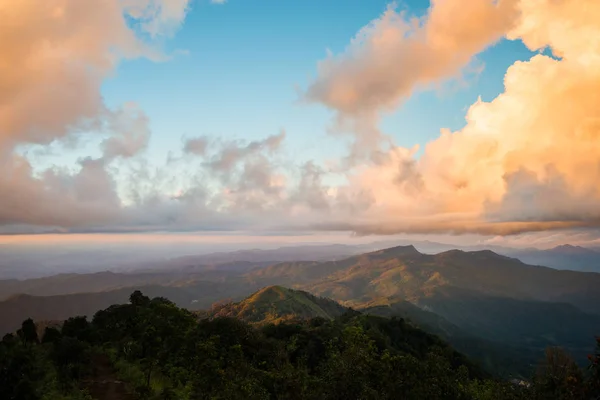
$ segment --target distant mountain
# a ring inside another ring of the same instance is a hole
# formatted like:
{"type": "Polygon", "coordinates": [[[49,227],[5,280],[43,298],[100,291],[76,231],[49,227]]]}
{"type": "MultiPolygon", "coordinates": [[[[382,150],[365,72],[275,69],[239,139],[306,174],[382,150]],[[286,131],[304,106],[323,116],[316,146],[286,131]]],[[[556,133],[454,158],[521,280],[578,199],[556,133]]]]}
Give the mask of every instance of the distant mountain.
{"type": "Polygon", "coordinates": [[[196,266],[201,266],[203,270],[208,266],[216,266],[220,269],[226,268],[241,271],[246,267],[246,272],[249,268],[244,263],[252,264],[249,267],[263,266],[283,262],[308,261],[329,261],[347,257],[371,250],[378,245],[361,245],[357,246],[338,244],[310,245],[289,246],[272,249],[254,249],[184,256],[173,258],[169,260],[162,260],[151,263],[146,262],[138,265],[130,265],[119,270],[128,272],[149,271],[170,271],[186,269],[192,269],[196,266]]]}
{"type": "MultiPolygon", "coordinates": [[[[195,270],[183,271],[177,270],[170,272],[134,273],[130,274],[116,273],[108,271],[89,274],[61,274],[48,277],[25,280],[0,280],[0,301],[16,294],[26,294],[34,296],[50,296],[83,293],[93,293],[111,291],[119,289],[155,285],[177,287],[183,287],[210,281],[215,282],[220,286],[224,286],[224,281],[241,273],[239,272],[232,272],[226,268],[222,270],[217,270],[208,267],[203,271],[199,268],[195,270]]],[[[232,282],[229,286],[236,286],[232,282]]]]}
{"type": "MultiPolygon", "coordinates": [[[[28,317],[43,320],[58,320],[81,314],[88,315],[98,309],[123,300],[135,289],[147,287],[150,295],[170,298],[180,306],[192,309],[208,309],[216,302],[227,298],[227,305],[213,309],[252,322],[269,322],[294,318],[308,318],[318,315],[335,315],[336,306],[323,304],[307,295],[278,288],[270,288],[265,293],[243,300],[257,289],[274,286],[285,286],[337,301],[343,306],[358,309],[395,304],[387,308],[380,308],[372,313],[405,316],[447,338],[468,341],[465,337],[476,337],[487,342],[501,342],[512,348],[525,348],[537,351],[547,345],[564,345],[574,353],[583,354],[592,342],[589,338],[599,334],[600,274],[558,270],[526,264],[515,258],[484,250],[470,252],[451,250],[436,254],[424,254],[411,245],[394,247],[327,261],[310,260],[270,263],[266,261],[229,261],[223,264],[203,264],[188,260],[171,269],[159,271],[149,270],[126,274],[109,273],[60,275],[43,279],[20,281],[0,281],[0,297],[23,292],[46,297],[18,296],[0,302],[0,331],[12,330],[28,317]]],[[[581,249],[559,248],[563,253],[584,253],[581,249]]]]}
{"type": "Polygon", "coordinates": [[[600,251],[594,250],[579,246],[567,245],[562,245],[546,250],[531,249],[519,250],[511,250],[506,252],[526,263],[536,265],[542,265],[557,269],[600,273],[600,251]]]}
{"type": "MultiPolygon", "coordinates": [[[[434,254],[454,250],[459,250],[470,252],[489,250],[499,254],[519,259],[527,264],[544,266],[556,269],[600,273],[600,247],[594,248],[588,248],[566,244],[543,250],[535,248],[516,248],[486,244],[478,245],[462,246],[426,241],[415,241],[411,242],[403,241],[399,241],[394,245],[403,245],[412,244],[421,252],[428,254],[434,254]]],[[[375,242],[380,245],[389,244],[391,246],[382,246],[382,248],[386,247],[395,246],[387,242],[375,242]]]]}
{"type": "MultiPolygon", "coordinates": [[[[450,338],[455,328],[484,340],[502,342],[514,347],[526,347],[530,350],[540,350],[549,345],[563,345],[580,358],[590,349],[591,338],[600,333],[600,290],[600,274],[555,270],[550,268],[528,265],[514,258],[500,255],[488,250],[472,252],[454,250],[434,255],[422,254],[412,246],[401,246],[351,257],[345,260],[322,263],[283,263],[249,273],[247,278],[256,284],[262,283],[288,285],[338,301],[343,305],[358,309],[369,307],[391,298],[405,301],[434,313],[425,324],[436,328],[436,332],[450,338]]],[[[406,303],[400,303],[403,308],[398,314],[414,312],[406,303]]],[[[417,320],[423,323],[424,314],[419,312],[417,320]]],[[[399,310],[389,310],[389,315],[399,310]]]]}
{"type": "Polygon", "coordinates": [[[130,295],[134,290],[138,289],[153,297],[166,297],[180,306],[192,310],[207,309],[216,301],[229,297],[242,298],[248,293],[246,287],[234,287],[226,284],[211,282],[196,282],[192,285],[176,287],[172,287],[156,285],[136,286],[109,291],[93,293],[83,293],[64,295],[46,296],[16,295],[0,302],[0,335],[5,333],[14,331],[20,326],[22,321],[29,318],[39,321],[47,320],[60,321],[76,316],[85,315],[91,318],[97,310],[103,309],[113,304],[120,304],[127,303],[130,295]]]}
{"type": "Polygon", "coordinates": [[[544,267],[528,265],[518,260],[489,251],[466,252],[454,250],[434,255],[421,254],[412,246],[401,246],[351,257],[343,260],[322,263],[290,264],[284,263],[248,273],[247,277],[251,282],[293,286],[358,307],[380,298],[398,297],[415,303],[434,294],[439,288],[452,287],[479,292],[491,296],[540,301],[569,303],[589,313],[600,313],[597,306],[600,302],[600,274],[556,270],[544,267]]]}
{"type": "Polygon", "coordinates": [[[319,317],[331,320],[349,310],[335,301],[325,298],[320,298],[303,291],[290,289],[279,286],[271,286],[262,289],[240,302],[227,304],[211,311],[207,316],[212,317],[234,317],[250,323],[256,323],[260,324],[281,322],[291,320],[306,320],[319,317]]]}

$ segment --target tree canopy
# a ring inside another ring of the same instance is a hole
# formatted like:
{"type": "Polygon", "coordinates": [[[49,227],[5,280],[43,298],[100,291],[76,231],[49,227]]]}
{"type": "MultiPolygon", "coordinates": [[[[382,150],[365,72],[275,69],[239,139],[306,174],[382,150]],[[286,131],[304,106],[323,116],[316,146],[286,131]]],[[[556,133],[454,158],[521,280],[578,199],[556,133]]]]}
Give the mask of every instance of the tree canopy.
{"type": "Polygon", "coordinates": [[[226,317],[198,320],[197,316],[164,298],[150,299],[137,290],[131,295],[129,304],[115,305],[97,312],[90,321],[84,317],[72,318],[64,322],[62,329],[47,327],[41,338],[37,338],[34,321],[26,320],[17,335],[6,335],[0,344],[0,398],[12,400],[88,399],[89,376],[93,376],[100,356],[109,361],[116,375],[127,384],[132,396],[142,399],[186,399],[190,400],[219,399],[373,399],[490,399],[585,399],[600,395],[599,374],[600,338],[597,353],[590,355],[589,368],[583,370],[561,349],[549,349],[536,374],[526,382],[507,382],[493,377],[437,337],[415,327],[403,319],[368,316],[351,310],[332,320],[317,318],[307,321],[284,322],[257,327],[237,319],[226,317]]]}

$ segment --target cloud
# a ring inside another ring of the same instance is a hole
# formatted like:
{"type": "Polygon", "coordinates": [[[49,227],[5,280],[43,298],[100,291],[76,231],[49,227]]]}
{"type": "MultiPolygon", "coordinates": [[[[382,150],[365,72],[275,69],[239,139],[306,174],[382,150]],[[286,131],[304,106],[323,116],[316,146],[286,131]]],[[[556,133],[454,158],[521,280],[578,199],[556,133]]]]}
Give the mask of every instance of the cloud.
{"type": "Polygon", "coordinates": [[[215,154],[213,154],[207,162],[208,166],[215,171],[220,172],[229,171],[241,161],[247,158],[265,151],[271,153],[278,150],[285,137],[285,130],[278,134],[270,136],[265,139],[256,141],[252,141],[247,144],[235,141],[222,143],[222,148],[215,154]]]}
{"type": "Polygon", "coordinates": [[[114,0],[83,2],[76,0],[21,1],[0,0],[3,22],[0,26],[0,45],[2,52],[0,63],[0,162],[3,172],[0,176],[0,223],[65,227],[114,222],[122,210],[113,179],[107,171],[107,163],[116,158],[133,157],[147,146],[149,135],[146,115],[128,105],[118,110],[110,110],[104,104],[100,90],[103,80],[110,75],[121,60],[142,57],[160,59],[160,51],[147,36],[171,35],[183,21],[189,0],[114,0]],[[74,143],[78,134],[96,130],[109,137],[102,144],[103,158],[95,160],[87,159],[79,161],[79,170],[74,172],[52,168],[36,174],[28,161],[14,152],[17,146],[31,144],[45,145],[70,137],[74,143]]]}
{"type": "Polygon", "coordinates": [[[228,1],[226,0],[211,0],[211,3],[214,4],[220,4],[218,5],[224,4],[228,1]]]}
{"type": "Polygon", "coordinates": [[[19,143],[32,143],[47,144],[56,139],[83,128],[108,112],[102,101],[100,86],[104,78],[108,76],[121,59],[145,56],[155,58],[159,54],[149,43],[141,39],[129,24],[128,19],[141,23],[142,27],[157,35],[162,29],[173,30],[185,15],[187,0],[118,0],[94,1],[92,5],[76,0],[23,1],[0,0],[4,22],[0,28],[0,47],[4,50],[0,67],[0,147],[5,153],[19,143]]]}
{"type": "Polygon", "coordinates": [[[197,155],[201,156],[205,155],[209,144],[208,139],[204,137],[200,137],[198,138],[192,138],[185,141],[184,146],[184,150],[183,148],[184,153],[197,155]]]}
{"type": "Polygon", "coordinates": [[[107,173],[101,160],[84,159],[80,161],[80,170],[75,174],[58,170],[47,170],[40,179],[32,177],[31,167],[27,161],[15,155],[13,159],[4,161],[2,178],[0,180],[0,225],[27,225],[45,227],[80,227],[92,224],[108,224],[117,222],[120,204],[114,190],[114,181],[107,173]]]}
{"type": "Polygon", "coordinates": [[[141,152],[147,147],[150,136],[149,122],[148,118],[142,110],[138,109],[136,105],[132,104],[128,104],[110,116],[108,131],[112,132],[112,136],[103,141],[102,145],[103,151],[103,155],[106,160],[111,160],[118,157],[126,158],[130,158],[141,152]]]}
{"type": "Polygon", "coordinates": [[[435,233],[502,235],[600,227],[600,97],[600,3],[594,0],[531,0],[507,1],[477,0],[467,3],[455,0],[436,1],[423,19],[407,19],[392,8],[358,34],[344,54],[326,59],[305,96],[336,110],[339,126],[356,133],[353,153],[368,152],[369,158],[353,157],[350,168],[331,172],[311,161],[296,165],[286,160],[285,132],[250,142],[199,137],[186,140],[182,150],[186,157],[174,158],[163,168],[150,167],[141,157],[151,135],[146,115],[132,104],[110,111],[100,97],[99,86],[121,59],[156,55],[151,38],[172,33],[185,17],[187,2],[107,1],[92,12],[75,0],[44,1],[38,13],[29,12],[40,2],[26,0],[11,4],[10,24],[0,25],[0,47],[8,49],[0,65],[0,167],[0,224],[4,231],[121,232],[217,230],[290,231],[330,230],[351,231],[358,234],[435,233]],[[531,50],[550,49],[555,55],[536,54],[528,60],[514,63],[506,72],[503,92],[490,102],[479,100],[468,109],[464,128],[452,132],[442,128],[439,137],[426,144],[418,157],[418,148],[406,149],[384,141],[378,127],[380,113],[396,108],[416,90],[459,75],[475,55],[504,36],[512,40],[522,40],[531,50]],[[13,151],[17,145],[31,143],[44,145],[92,128],[103,135],[99,157],[81,159],[74,171],[56,168],[36,172],[25,158],[13,151]],[[113,172],[116,165],[127,162],[128,168],[113,172]],[[134,27],[124,21],[131,18],[137,21],[134,27]]]}
{"type": "Polygon", "coordinates": [[[381,17],[373,21],[360,31],[341,55],[331,56],[319,63],[317,77],[305,94],[307,100],[321,103],[337,112],[338,127],[355,132],[362,146],[379,144],[382,139],[377,128],[377,116],[380,112],[393,110],[415,90],[460,74],[462,68],[468,65],[474,56],[492,43],[498,41],[511,26],[517,15],[513,0],[473,0],[466,3],[461,0],[435,0],[424,18],[407,18],[405,14],[396,11],[394,6],[390,6],[381,17]]]}
{"type": "Polygon", "coordinates": [[[471,232],[503,235],[531,231],[596,226],[600,224],[600,140],[600,110],[597,106],[600,87],[600,47],[595,39],[600,33],[600,5],[592,0],[577,4],[566,1],[523,0],[519,5],[522,18],[507,34],[511,39],[522,39],[533,50],[548,47],[563,58],[557,59],[539,54],[524,62],[517,62],[509,68],[504,79],[506,90],[490,102],[478,101],[469,108],[464,129],[454,132],[442,130],[440,137],[426,145],[422,156],[418,160],[406,149],[393,148],[378,166],[365,167],[354,175],[352,186],[373,193],[375,203],[364,217],[367,223],[348,224],[342,229],[354,229],[363,233],[438,232],[471,232]]]}

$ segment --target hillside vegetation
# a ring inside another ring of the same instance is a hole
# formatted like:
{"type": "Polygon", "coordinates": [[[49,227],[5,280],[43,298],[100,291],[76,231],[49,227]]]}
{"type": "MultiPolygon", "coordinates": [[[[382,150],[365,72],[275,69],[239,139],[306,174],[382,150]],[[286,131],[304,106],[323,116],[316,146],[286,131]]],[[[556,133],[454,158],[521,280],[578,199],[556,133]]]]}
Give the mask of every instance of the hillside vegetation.
{"type": "MultiPolygon", "coordinates": [[[[600,394],[599,378],[600,342],[598,352],[590,358],[590,369],[586,374],[562,351],[555,349],[548,350],[546,359],[530,384],[525,385],[495,380],[440,339],[406,323],[403,319],[368,316],[349,311],[332,320],[316,318],[303,322],[285,322],[255,327],[235,318],[219,317],[198,321],[194,315],[164,298],[151,299],[138,292],[133,292],[129,304],[115,305],[96,313],[90,322],[85,317],[71,318],[59,329],[47,327],[40,341],[33,320],[26,320],[16,335],[6,335],[0,344],[0,399],[46,399],[81,400],[90,398],[89,393],[106,393],[107,384],[116,398],[197,400],[202,399],[433,399],[489,400],[518,399],[583,399],[600,394]],[[119,380],[100,380],[96,377],[111,374],[111,368],[119,380]]],[[[255,296],[266,301],[280,301],[282,297],[304,295],[282,288],[270,288],[255,296]]]]}

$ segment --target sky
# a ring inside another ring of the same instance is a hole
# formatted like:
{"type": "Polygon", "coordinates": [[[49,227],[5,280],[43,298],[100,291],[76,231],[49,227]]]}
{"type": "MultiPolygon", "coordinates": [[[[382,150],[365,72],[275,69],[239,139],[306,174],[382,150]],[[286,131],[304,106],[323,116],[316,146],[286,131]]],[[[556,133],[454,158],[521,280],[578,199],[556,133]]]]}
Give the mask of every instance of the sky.
{"type": "Polygon", "coordinates": [[[0,242],[14,243],[62,237],[64,241],[113,237],[165,234],[212,237],[282,237],[314,240],[414,235],[444,241],[528,245],[539,243],[598,244],[600,219],[600,5],[596,0],[411,0],[394,2],[374,0],[285,1],[265,0],[91,0],[84,5],[78,0],[0,0],[0,43],[0,165],[0,242]]]}

